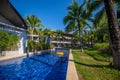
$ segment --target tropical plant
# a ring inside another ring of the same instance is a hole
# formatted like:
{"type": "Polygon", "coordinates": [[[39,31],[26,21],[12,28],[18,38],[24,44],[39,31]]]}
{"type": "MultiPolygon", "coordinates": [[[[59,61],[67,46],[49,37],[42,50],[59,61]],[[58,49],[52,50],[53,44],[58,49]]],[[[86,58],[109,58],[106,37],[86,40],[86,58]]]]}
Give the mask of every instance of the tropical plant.
{"type": "Polygon", "coordinates": [[[18,49],[19,45],[19,37],[18,36],[14,34],[10,34],[6,32],[0,30],[0,50],[4,51],[5,50],[14,50],[18,49]]]}
{"type": "Polygon", "coordinates": [[[94,44],[93,48],[96,50],[109,50],[109,43],[98,43],[94,44]]]}
{"type": "Polygon", "coordinates": [[[35,46],[35,42],[30,40],[28,40],[27,43],[27,47],[29,51],[30,51],[34,50],[35,46]]]}
{"type": "Polygon", "coordinates": [[[85,12],[87,11],[84,9],[85,1],[79,6],[78,2],[76,1],[74,1],[73,4],[70,5],[67,9],[68,9],[68,13],[67,16],[65,16],[63,21],[66,26],[67,24],[66,29],[68,31],[74,32],[78,31],[79,33],[79,37],[80,43],[81,51],[83,51],[83,46],[82,41],[83,43],[82,38],[82,31],[83,29],[86,25],[89,26],[86,20],[87,16],[88,16],[85,12]]]}
{"type": "Polygon", "coordinates": [[[93,24],[95,35],[97,38],[97,42],[108,42],[108,27],[106,15],[105,15],[100,19],[100,21],[95,20],[97,19],[93,19],[92,21],[94,25],[93,24]]]}
{"type": "MultiPolygon", "coordinates": [[[[30,15],[32,16],[27,16],[25,19],[25,21],[28,27],[29,27],[28,30],[32,31],[28,33],[31,33],[31,35],[35,34],[34,33],[35,28],[36,29],[40,29],[44,27],[42,24],[41,20],[36,16],[34,15],[30,15]]],[[[33,40],[33,36],[32,35],[32,40],[33,40]]]]}
{"type": "Polygon", "coordinates": [[[46,28],[45,28],[43,32],[45,37],[45,42],[46,44],[50,44],[51,36],[53,33],[50,29],[46,28]]]}
{"type": "MultiPolygon", "coordinates": [[[[104,4],[103,7],[105,9],[107,17],[108,22],[109,36],[110,40],[109,38],[110,42],[109,40],[110,44],[110,46],[112,51],[113,57],[113,63],[115,68],[120,69],[120,60],[119,62],[120,58],[120,54],[119,56],[120,52],[119,49],[120,51],[120,32],[116,16],[115,17],[115,13],[114,8],[115,10],[114,3],[113,2],[117,3],[117,7],[119,7],[120,5],[118,5],[120,2],[120,1],[110,0],[99,0],[97,1],[93,1],[91,5],[91,8],[89,9],[93,9],[90,11],[92,11],[99,8],[102,4],[104,4]]],[[[100,11],[98,11],[102,13],[101,14],[103,13],[100,11]]]]}
{"type": "Polygon", "coordinates": [[[76,47],[76,43],[77,45],[79,41],[79,35],[77,34],[73,34],[71,41],[72,45],[75,47],[76,47]]]}
{"type": "Polygon", "coordinates": [[[57,42],[61,41],[59,42],[61,43],[57,43],[57,46],[61,46],[62,45],[61,40],[62,42],[64,38],[63,33],[63,31],[61,30],[56,30],[56,34],[57,42]]]}
{"type": "Polygon", "coordinates": [[[50,49],[53,49],[55,46],[52,44],[50,44],[50,49]]]}

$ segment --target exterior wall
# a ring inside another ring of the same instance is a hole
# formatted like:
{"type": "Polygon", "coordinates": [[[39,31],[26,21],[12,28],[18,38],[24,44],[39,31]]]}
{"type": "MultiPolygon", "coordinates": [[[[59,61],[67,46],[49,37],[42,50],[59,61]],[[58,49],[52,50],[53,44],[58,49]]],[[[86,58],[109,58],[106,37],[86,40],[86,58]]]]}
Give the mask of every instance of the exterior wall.
{"type": "Polygon", "coordinates": [[[27,42],[27,32],[23,32],[19,34],[18,35],[20,39],[20,46],[18,50],[19,52],[19,54],[24,53],[26,52],[27,42]]]}

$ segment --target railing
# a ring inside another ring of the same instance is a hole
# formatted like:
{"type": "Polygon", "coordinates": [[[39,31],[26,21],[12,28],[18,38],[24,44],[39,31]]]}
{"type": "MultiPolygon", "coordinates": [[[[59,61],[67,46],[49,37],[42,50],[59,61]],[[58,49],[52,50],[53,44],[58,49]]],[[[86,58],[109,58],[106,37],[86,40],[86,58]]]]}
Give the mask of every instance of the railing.
{"type": "Polygon", "coordinates": [[[51,43],[67,43],[71,44],[71,41],[51,41],[51,43]]]}
{"type": "Polygon", "coordinates": [[[1,22],[0,23],[0,29],[3,30],[11,32],[17,32],[15,33],[24,32],[28,32],[28,31],[22,28],[17,27],[12,25],[1,22]]]}

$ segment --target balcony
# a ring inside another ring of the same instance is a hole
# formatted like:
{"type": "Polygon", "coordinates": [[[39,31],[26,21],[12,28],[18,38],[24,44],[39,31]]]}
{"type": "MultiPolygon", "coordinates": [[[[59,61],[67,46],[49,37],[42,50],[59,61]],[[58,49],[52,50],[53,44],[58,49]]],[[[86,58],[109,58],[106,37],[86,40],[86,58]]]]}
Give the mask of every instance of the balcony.
{"type": "Polygon", "coordinates": [[[27,32],[28,31],[22,28],[17,27],[12,25],[1,22],[0,23],[0,30],[1,30],[11,33],[17,33],[18,34],[23,32],[27,32]]]}

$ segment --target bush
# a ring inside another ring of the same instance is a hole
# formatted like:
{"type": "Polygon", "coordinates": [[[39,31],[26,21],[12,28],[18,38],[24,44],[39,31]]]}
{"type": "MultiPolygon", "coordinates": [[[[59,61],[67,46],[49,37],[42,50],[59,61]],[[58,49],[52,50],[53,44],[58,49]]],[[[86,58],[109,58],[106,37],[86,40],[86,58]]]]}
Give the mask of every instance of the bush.
{"type": "Polygon", "coordinates": [[[90,56],[99,61],[106,61],[110,62],[111,60],[111,56],[108,51],[104,51],[94,50],[85,50],[85,54],[86,53],[90,56]]]}
{"type": "Polygon", "coordinates": [[[27,45],[27,47],[30,51],[34,49],[35,47],[35,42],[30,40],[28,40],[27,45]]]}
{"type": "Polygon", "coordinates": [[[55,46],[52,44],[50,44],[50,49],[53,49],[55,46]]]}
{"type": "Polygon", "coordinates": [[[14,34],[15,35],[11,34],[10,34],[6,32],[0,30],[0,48],[2,51],[7,50],[16,50],[19,46],[18,42],[19,44],[19,37],[18,36],[14,34]]]}
{"type": "Polygon", "coordinates": [[[110,61],[111,60],[111,56],[110,51],[109,43],[97,43],[92,46],[94,47],[85,51],[87,54],[91,56],[95,59],[101,61],[110,61]]]}
{"type": "Polygon", "coordinates": [[[99,50],[108,50],[109,48],[109,43],[97,43],[93,45],[93,48],[99,50]]]}
{"type": "Polygon", "coordinates": [[[37,50],[37,51],[50,49],[54,48],[54,45],[52,44],[48,44],[37,42],[31,41],[33,40],[28,40],[27,45],[28,50],[31,51],[37,50]]]}
{"type": "Polygon", "coordinates": [[[42,44],[43,50],[49,49],[50,48],[50,44],[46,44],[44,43],[42,44]]]}

